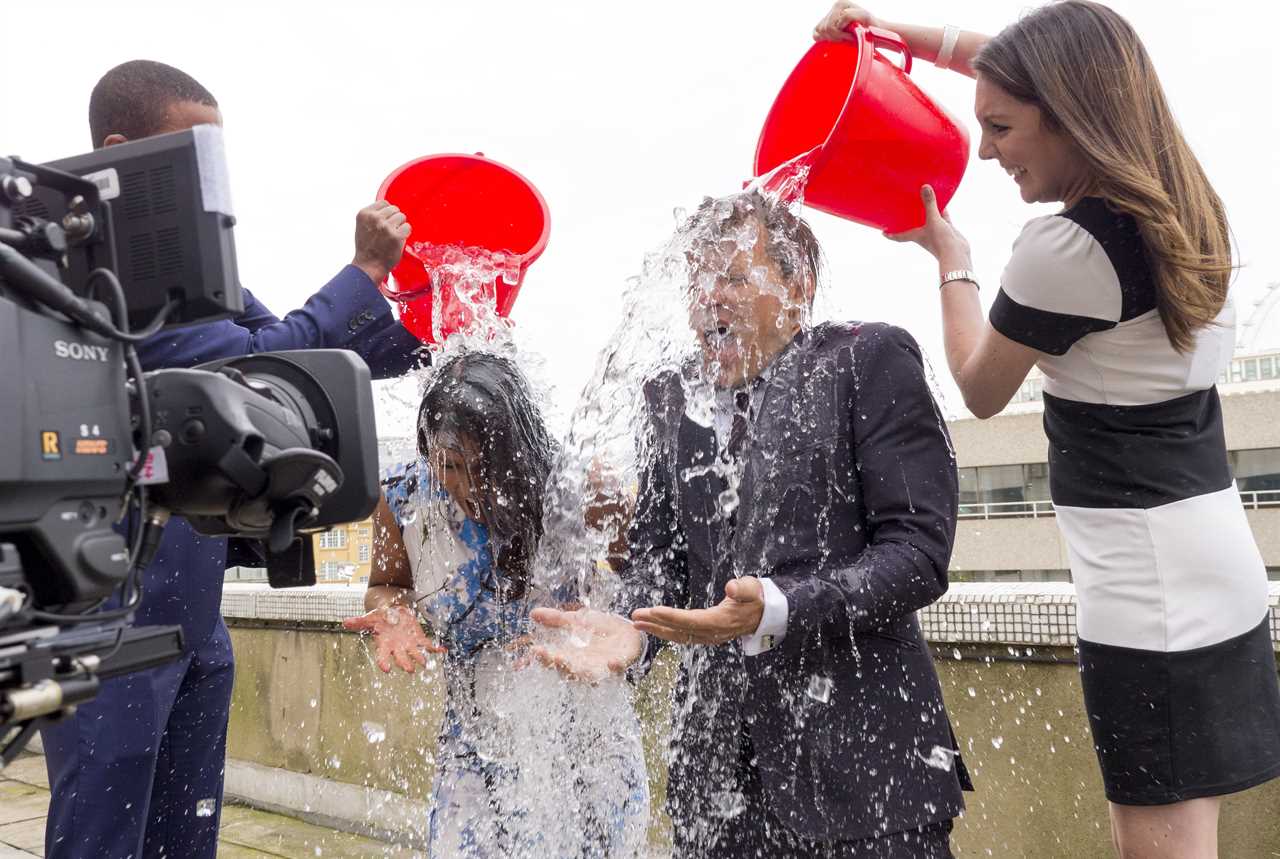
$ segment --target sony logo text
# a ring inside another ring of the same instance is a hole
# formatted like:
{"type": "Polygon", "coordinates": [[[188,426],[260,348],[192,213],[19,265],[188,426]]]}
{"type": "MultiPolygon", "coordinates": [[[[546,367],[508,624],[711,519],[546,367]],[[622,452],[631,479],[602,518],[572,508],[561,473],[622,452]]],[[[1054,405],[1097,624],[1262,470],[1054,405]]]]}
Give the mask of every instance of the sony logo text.
{"type": "Polygon", "coordinates": [[[83,344],[75,341],[55,340],[54,345],[54,352],[57,357],[78,360],[105,362],[109,361],[109,348],[105,346],[89,344],[83,344]]]}

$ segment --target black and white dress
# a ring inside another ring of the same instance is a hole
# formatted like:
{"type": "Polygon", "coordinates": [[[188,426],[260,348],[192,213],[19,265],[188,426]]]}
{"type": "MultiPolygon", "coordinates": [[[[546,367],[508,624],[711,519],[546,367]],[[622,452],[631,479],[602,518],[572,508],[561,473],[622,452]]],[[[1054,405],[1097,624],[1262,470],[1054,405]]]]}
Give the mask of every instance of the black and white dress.
{"type": "Polygon", "coordinates": [[[1234,312],[1228,303],[1214,325],[1197,332],[1194,348],[1181,354],[1171,347],[1156,307],[1156,291],[1133,217],[1112,212],[1101,198],[1087,198],[1065,212],[1030,221],[1017,241],[989,317],[994,328],[1006,337],[1041,351],[1052,498],[1068,549],[1078,601],[1078,632],[1085,699],[1108,798],[1117,804],[1156,805],[1238,791],[1280,775],[1280,687],[1269,629],[1267,576],[1228,465],[1216,379],[1233,356],[1234,312]]]}

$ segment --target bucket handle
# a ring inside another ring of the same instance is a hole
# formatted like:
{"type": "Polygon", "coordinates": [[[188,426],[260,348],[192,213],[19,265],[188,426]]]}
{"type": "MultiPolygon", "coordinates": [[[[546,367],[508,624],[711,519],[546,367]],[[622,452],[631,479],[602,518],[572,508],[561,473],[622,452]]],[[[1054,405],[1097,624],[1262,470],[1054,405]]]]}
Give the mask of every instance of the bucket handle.
{"type": "Polygon", "coordinates": [[[861,31],[866,39],[872,43],[873,48],[878,47],[890,48],[899,52],[904,59],[901,68],[904,73],[909,74],[912,68],[913,58],[910,50],[901,36],[892,31],[878,27],[868,27],[855,22],[847,30],[857,36],[857,31],[861,31]]]}

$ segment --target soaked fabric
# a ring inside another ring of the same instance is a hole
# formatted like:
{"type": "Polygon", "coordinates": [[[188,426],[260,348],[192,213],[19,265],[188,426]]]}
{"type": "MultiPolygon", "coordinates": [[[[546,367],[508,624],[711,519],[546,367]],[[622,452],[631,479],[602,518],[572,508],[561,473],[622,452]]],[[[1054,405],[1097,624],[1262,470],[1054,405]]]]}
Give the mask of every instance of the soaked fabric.
{"type": "MultiPolygon", "coordinates": [[[[648,816],[648,790],[638,723],[623,689],[613,697],[626,706],[613,713],[597,699],[610,690],[578,689],[540,667],[519,668],[504,647],[529,629],[528,615],[534,599],[504,600],[496,577],[487,532],[483,525],[467,517],[430,478],[429,470],[416,461],[394,469],[384,486],[388,503],[402,531],[413,571],[418,610],[437,640],[450,649],[444,657],[446,706],[437,748],[429,827],[430,856],[475,859],[551,856],[590,859],[634,856],[642,846],[648,816]],[[577,714],[593,710],[609,718],[603,721],[577,714]]],[[[547,601],[562,605],[573,593],[563,590],[547,595],[547,601]]]]}
{"type": "MultiPolygon", "coordinates": [[[[724,855],[761,838],[738,761],[739,737],[746,729],[755,750],[750,779],[763,783],[770,812],[802,856],[813,846],[877,841],[892,833],[938,826],[962,811],[961,768],[935,670],[914,613],[944,592],[956,511],[956,472],[949,441],[925,379],[918,348],[906,332],[880,324],[816,326],[783,351],[760,390],[758,410],[742,441],[741,475],[707,466],[720,460],[714,421],[695,418],[697,384],[674,372],[662,375],[645,388],[651,423],[632,533],[633,564],[626,574],[631,604],[705,608],[718,603],[731,576],[768,576],[789,601],[788,628],[778,647],[758,656],[746,656],[738,645],[682,648],[669,765],[668,809],[679,840],[694,856],[727,838],[724,855]]],[[[650,659],[662,644],[650,640],[650,659]]]]}
{"type": "Polygon", "coordinates": [[[499,598],[499,587],[485,525],[465,516],[441,488],[429,479],[429,470],[414,461],[392,469],[383,485],[388,504],[401,529],[413,572],[417,610],[439,642],[455,656],[470,656],[483,646],[496,641],[504,643],[527,631],[529,605],[524,601],[507,601],[499,598]]]}

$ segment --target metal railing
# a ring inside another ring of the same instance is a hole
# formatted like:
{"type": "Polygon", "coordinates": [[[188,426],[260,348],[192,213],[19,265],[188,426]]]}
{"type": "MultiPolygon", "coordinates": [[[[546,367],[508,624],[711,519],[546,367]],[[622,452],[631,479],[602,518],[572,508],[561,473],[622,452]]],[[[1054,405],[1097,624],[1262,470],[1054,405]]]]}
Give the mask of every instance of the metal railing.
{"type": "Polygon", "coordinates": [[[1047,500],[1040,501],[1008,502],[960,504],[958,518],[963,519],[979,519],[984,520],[1006,518],[1038,518],[1051,517],[1055,515],[1053,504],[1047,500]]]}
{"type": "MultiPolygon", "coordinates": [[[[1055,513],[1052,502],[1047,500],[1034,501],[960,504],[958,518],[964,520],[986,520],[1010,518],[1038,518],[1053,517],[1055,513]]],[[[1275,508],[1280,508],[1280,490],[1260,490],[1240,493],[1244,507],[1251,510],[1275,508]]]]}

